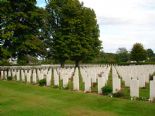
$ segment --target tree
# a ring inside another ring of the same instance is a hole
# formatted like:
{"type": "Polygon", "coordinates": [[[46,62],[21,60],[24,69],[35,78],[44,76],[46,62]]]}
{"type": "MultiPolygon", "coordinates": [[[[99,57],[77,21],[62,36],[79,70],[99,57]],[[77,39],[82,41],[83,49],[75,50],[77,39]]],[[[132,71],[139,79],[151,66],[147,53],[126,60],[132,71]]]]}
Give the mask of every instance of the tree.
{"type": "Polygon", "coordinates": [[[146,50],[147,54],[147,57],[150,58],[154,56],[154,53],[152,49],[148,49],[146,50]]]}
{"type": "Polygon", "coordinates": [[[117,55],[119,63],[120,62],[127,62],[129,59],[129,54],[126,48],[118,48],[117,55]]]}
{"type": "Polygon", "coordinates": [[[5,30],[6,23],[8,22],[9,18],[8,19],[8,14],[7,14],[9,10],[8,8],[9,8],[8,2],[6,1],[0,1],[0,60],[8,59],[10,56],[10,52],[8,51],[8,47],[4,44],[7,43],[8,40],[6,39],[9,38],[11,35],[11,33],[3,31],[5,30]]]}
{"type": "Polygon", "coordinates": [[[73,26],[75,30],[74,32],[73,30],[74,39],[73,37],[71,42],[70,40],[70,52],[71,50],[70,58],[74,61],[75,61],[76,66],[78,66],[80,61],[86,60],[90,60],[92,59],[99,54],[99,52],[101,48],[101,41],[98,39],[99,35],[99,28],[97,24],[95,12],[91,9],[90,8],[82,7],[82,8],[81,12],[77,15],[77,20],[73,26]]]}
{"type": "Polygon", "coordinates": [[[83,6],[78,0],[51,0],[47,6],[46,7],[50,17],[49,18],[49,31],[51,35],[49,39],[51,48],[50,46],[50,51],[54,58],[58,60],[61,64],[62,65],[64,64],[65,60],[70,59],[74,61],[75,61],[76,66],[78,66],[80,61],[84,60],[85,59],[90,59],[94,57],[99,51],[101,47],[101,43],[98,38],[99,36],[99,31],[96,19],[95,12],[92,10],[83,6]]]}
{"type": "MultiPolygon", "coordinates": [[[[43,42],[44,36],[43,38],[43,33],[42,28],[45,21],[44,16],[45,18],[45,10],[40,8],[36,7],[36,0],[11,0],[7,0],[4,7],[1,3],[2,8],[1,12],[0,10],[2,16],[1,23],[1,27],[0,34],[1,32],[0,41],[2,41],[1,47],[1,51],[3,51],[8,54],[8,57],[17,57],[19,61],[20,60],[27,60],[28,55],[29,56],[33,56],[37,57],[39,55],[43,55],[45,51],[45,47],[43,42]]],[[[28,63],[28,61],[25,61],[25,63],[28,63]]]]}
{"type": "Polygon", "coordinates": [[[146,52],[146,51],[141,43],[138,43],[134,44],[132,49],[131,52],[131,59],[138,62],[141,61],[146,60],[147,55],[146,52]]]}

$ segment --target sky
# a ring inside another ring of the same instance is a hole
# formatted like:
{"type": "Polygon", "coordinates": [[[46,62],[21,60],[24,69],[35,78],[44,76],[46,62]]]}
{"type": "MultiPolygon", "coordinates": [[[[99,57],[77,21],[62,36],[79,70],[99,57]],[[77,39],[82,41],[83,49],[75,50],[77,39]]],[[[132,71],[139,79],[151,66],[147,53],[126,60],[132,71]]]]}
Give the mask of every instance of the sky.
{"type": "MultiPolygon", "coordinates": [[[[97,23],[99,24],[100,32],[100,36],[99,38],[102,42],[103,46],[103,50],[106,52],[110,52],[115,53],[118,49],[119,48],[124,47],[128,50],[130,51],[134,43],[141,43],[143,44],[145,49],[151,48],[155,51],[155,0],[79,0],[79,1],[84,3],[84,6],[94,9],[95,12],[97,17],[97,23]]],[[[45,0],[38,0],[38,6],[42,6],[41,7],[45,6],[45,0]]]]}

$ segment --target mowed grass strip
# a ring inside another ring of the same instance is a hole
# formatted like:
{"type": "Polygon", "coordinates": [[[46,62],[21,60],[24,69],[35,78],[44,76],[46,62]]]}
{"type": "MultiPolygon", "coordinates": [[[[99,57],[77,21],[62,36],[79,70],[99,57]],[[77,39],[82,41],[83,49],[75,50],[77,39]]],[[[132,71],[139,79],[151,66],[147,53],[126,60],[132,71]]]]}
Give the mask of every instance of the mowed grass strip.
{"type": "Polygon", "coordinates": [[[92,94],[85,94],[85,93],[66,90],[60,90],[59,88],[55,89],[50,87],[41,87],[34,85],[27,84],[11,81],[0,81],[0,116],[147,116],[154,116],[155,114],[155,104],[153,103],[146,102],[140,101],[132,101],[124,99],[111,98],[109,97],[92,94]]]}

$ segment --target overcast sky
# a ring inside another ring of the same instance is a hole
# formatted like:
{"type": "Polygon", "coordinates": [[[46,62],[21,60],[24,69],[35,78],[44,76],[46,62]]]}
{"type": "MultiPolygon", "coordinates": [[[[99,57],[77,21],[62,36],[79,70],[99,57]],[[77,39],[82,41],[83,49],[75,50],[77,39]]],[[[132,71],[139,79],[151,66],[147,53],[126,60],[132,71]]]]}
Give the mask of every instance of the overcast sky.
{"type": "MultiPolygon", "coordinates": [[[[90,7],[90,8],[94,9],[96,13],[97,19],[100,29],[100,38],[99,38],[103,43],[103,47],[105,52],[116,52],[118,48],[123,47],[127,48],[130,51],[131,48],[134,43],[139,42],[143,44],[145,48],[152,48],[155,52],[155,0],[79,0],[84,2],[84,6],[90,7]]],[[[38,4],[39,6],[43,6],[45,5],[44,0],[38,0],[38,4]]]]}

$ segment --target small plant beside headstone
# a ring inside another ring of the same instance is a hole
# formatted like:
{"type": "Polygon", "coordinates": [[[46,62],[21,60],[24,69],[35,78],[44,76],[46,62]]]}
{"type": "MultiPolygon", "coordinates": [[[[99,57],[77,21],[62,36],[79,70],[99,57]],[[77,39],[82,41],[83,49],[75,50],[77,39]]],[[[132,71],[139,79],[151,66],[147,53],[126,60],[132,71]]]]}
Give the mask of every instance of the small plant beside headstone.
{"type": "Polygon", "coordinates": [[[13,80],[12,76],[8,76],[7,79],[9,81],[13,80]]]}
{"type": "Polygon", "coordinates": [[[46,79],[42,79],[40,80],[39,81],[39,86],[46,86],[46,79]]]}
{"type": "Polygon", "coordinates": [[[119,90],[121,91],[116,92],[118,93],[113,93],[113,97],[123,97],[124,95],[123,91],[119,90]]]}
{"type": "Polygon", "coordinates": [[[108,95],[112,93],[112,87],[111,87],[107,85],[103,87],[102,90],[103,95],[108,95]]]}

